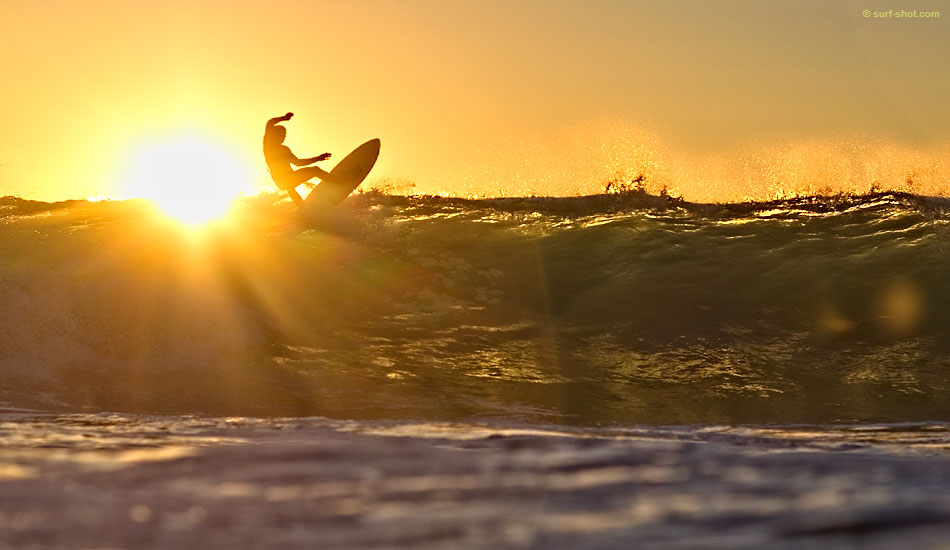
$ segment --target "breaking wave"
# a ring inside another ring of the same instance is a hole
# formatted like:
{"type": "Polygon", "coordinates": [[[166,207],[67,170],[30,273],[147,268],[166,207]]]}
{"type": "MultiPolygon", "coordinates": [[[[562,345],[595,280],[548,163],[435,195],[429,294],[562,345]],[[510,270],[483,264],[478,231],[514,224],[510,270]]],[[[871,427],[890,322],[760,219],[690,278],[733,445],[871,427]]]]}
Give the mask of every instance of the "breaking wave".
{"type": "Polygon", "coordinates": [[[497,418],[581,424],[891,421],[945,420],[950,390],[950,278],[950,205],[946,200],[899,193],[803,198],[765,203],[699,204],[633,191],[610,195],[471,200],[367,193],[350,198],[335,225],[317,230],[298,220],[292,205],[261,197],[245,201],[226,224],[197,235],[159,217],[142,201],[44,203],[12,198],[0,199],[0,371],[5,381],[0,398],[11,409],[390,418],[497,418]]]}

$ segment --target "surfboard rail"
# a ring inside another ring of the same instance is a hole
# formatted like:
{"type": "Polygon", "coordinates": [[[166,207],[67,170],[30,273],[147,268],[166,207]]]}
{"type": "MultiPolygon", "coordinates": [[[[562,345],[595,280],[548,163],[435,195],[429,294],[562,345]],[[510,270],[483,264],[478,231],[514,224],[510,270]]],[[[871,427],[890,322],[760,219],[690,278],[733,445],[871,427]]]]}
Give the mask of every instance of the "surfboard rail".
{"type": "Polygon", "coordinates": [[[316,188],[304,199],[304,208],[314,208],[337,205],[349,196],[365,179],[374,167],[380,152],[381,142],[379,138],[374,138],[364,143],[355,149],[345,157],[329,172],[330,176],[319,183],[316,188]]]}

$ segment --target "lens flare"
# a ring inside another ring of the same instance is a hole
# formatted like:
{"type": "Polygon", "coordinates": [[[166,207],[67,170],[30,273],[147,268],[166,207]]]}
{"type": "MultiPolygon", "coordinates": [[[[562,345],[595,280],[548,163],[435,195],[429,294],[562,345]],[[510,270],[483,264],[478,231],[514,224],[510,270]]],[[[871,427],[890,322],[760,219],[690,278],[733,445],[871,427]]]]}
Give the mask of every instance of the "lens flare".
{"type": "Polygon", "coordinates": [[[158,143],[151,143],[139,149],[133,156],[123,182],[123,195],[129,198],[143,198],[151,200],[166,214],[188,225],[198,225],[222,217],[228,210],[235,198],[251,190],[249,171],[237,155],[210,141],[197,136],[186,136],[158,143]]]}

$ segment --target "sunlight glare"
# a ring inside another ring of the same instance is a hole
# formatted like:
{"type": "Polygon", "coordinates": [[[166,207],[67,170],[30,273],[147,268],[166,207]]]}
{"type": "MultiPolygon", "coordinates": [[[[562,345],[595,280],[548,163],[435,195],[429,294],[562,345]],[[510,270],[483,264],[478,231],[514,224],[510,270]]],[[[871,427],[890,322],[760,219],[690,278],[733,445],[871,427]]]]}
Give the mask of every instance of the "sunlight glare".
{"type": "Polygon", "coordinates": [[[193,136],[185,136],[161,142],[148,144],[139,149],[132,159],[124,183],[123,195],[129,198],[143,198],[151,200],[166,214],[188,225],[198,225],[221,217],[226,214],[233,201],[243,193],[250,191],[250,178],[248,170],[236,155],[204,138],[193,136]]]}

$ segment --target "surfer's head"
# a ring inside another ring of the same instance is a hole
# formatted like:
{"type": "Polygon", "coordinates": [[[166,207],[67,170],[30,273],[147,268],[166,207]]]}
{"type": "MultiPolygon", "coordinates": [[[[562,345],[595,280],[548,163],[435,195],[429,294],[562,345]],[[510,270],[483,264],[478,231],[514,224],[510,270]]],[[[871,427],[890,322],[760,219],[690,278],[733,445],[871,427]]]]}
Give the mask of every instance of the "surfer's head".
{"type": "Polygon", "coordinates": [[[264,141],[270,143],[279,144],[283,143],[286,136],[286,127],[279,125],[275,125],[268,128],[265,134],[264,141]]]}

